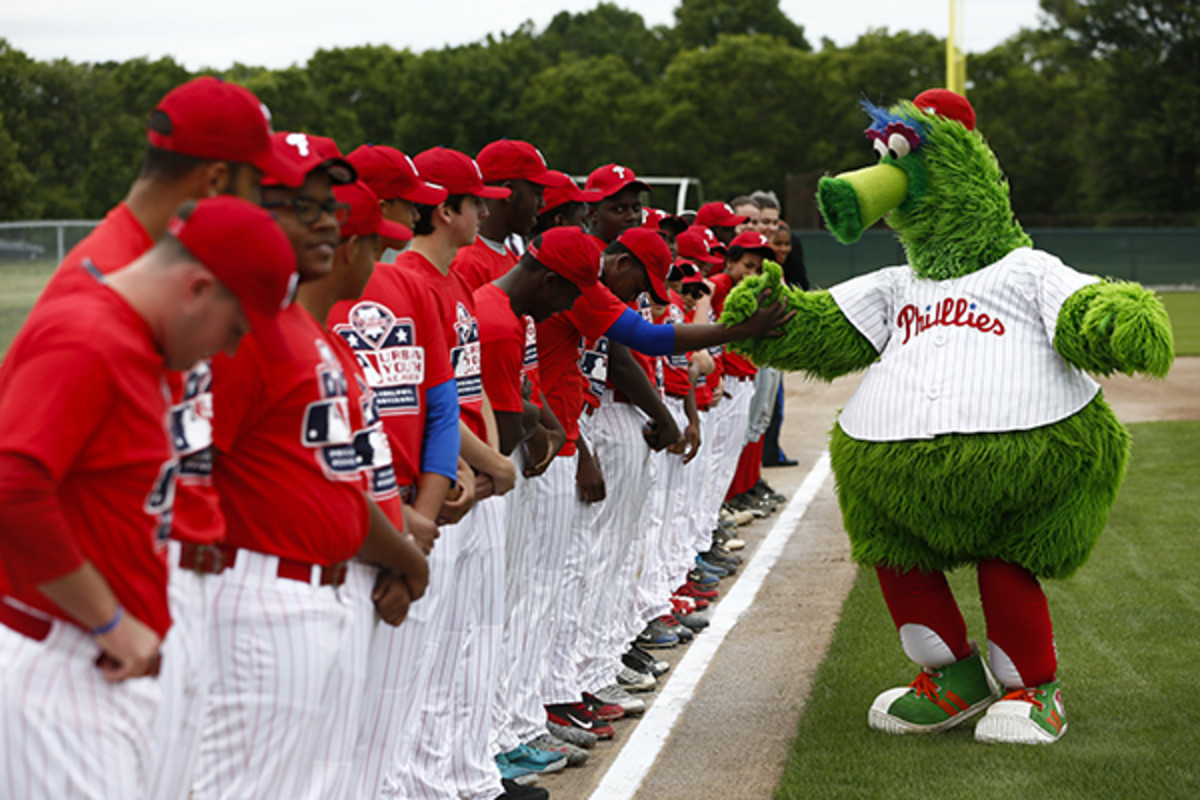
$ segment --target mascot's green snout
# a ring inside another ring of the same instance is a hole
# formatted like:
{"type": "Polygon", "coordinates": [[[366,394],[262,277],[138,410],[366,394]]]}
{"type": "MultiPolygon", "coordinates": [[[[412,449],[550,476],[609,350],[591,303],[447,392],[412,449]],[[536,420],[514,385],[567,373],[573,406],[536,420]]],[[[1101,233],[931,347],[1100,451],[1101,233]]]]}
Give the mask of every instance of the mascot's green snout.
{"type": "Polygon", "coordinates": [[[881,692],[867,713],[870,726],[896,735],[944,731],[982,713],[974,735],[985,742],[1054,743],[1066,730],[1051,619],[1039,579],[1068,577],[1085,563],[1105,524],[1128,462],[1129,438],[1088,373],[1166,375],[1174,358],[1169,321],[1158,297],[1136,284],[1101,280],[1036,249],[1011,212],[1007,184],[994,155],[976,128],[974,111],[964,97],[938,88],[888,109],[864,103],[870,122],[865,134],[880,158],[873,166],[820,180],[817,200],[827,225],[841,243],[852,243],[880,218],[898,234],[909,263],[860,276],[826,291],[804,292],[782,285],[779,267],[767,261],[763,275],[746,279],[730,294],[721,320],[733,324],[754,313],[760,294],[784,295],[795,314],[782,336],[749,340],[733,346],[759,363],[829,379],[865,369],[867,373],[833,427],[830,449],[840,506],[855,560],[874,567],[906,655],[923,669],[911,684],[881,692]],[[987,628],[987,657],[971,639],[943,573],[961,566],[976,568],[987,628]]]}

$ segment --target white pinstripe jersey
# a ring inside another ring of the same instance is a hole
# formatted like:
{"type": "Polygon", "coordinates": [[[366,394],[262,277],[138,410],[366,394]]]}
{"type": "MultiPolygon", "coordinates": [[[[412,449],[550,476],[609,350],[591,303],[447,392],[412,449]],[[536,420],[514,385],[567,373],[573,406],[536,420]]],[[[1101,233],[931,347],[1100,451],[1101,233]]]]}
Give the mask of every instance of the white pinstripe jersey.
{"type": "Polygon", "coordinates": [[[843,430],[853,438],[870,441],[925,439],[948,433],[968,433],[1030,429],[1061,420],[1082,409],[1097,393],[1099,385],[1082,371],[1066,363],[1052,347],[1059,310],[1068,296],[1099,278],[1078,273],[1050,254],[1020,247],[992,265],[964,277],[941,281],[920,279],[909,266],[886,268],[832,287],[831,295],[847,318],[880,351],[880,359],[872,365],[838,419],[843,430]]]}

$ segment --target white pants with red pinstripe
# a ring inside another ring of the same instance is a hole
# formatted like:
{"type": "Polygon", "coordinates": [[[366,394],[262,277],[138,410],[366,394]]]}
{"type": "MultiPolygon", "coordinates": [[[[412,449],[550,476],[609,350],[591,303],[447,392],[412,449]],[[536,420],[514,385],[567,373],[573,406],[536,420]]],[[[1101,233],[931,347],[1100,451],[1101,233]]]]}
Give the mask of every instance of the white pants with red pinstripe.
{"type": "MultiPolygon", "coordinates": [[[[639,631],[652,620],[671,612],[670,594],[682,584],[677,569],[678,551],[691,546],[693,537],[688,512],[687,481],[690,475],[688,470],[699,466],[694,462],[684,465],[683,454],[672,454],[665,450],[652,456],[657,462],[657,479],[643,511],[639,525],[647,530],[646,554],[645,563],[638,580],[638,599],[636,625],[639,631]]],[[[667,396],[664,401],[682,432],[688,423],[682,397],[667,396]]]]}
{"type": "Polygon", "coordinates": [[[75,626],[54,620],[48,638],[39,642],[0,624],[0,754],[0,797],[36,800],[57,800],[61,798],[145,798],[152,751],[153,720],[160,697],[160,686],[155,678],[139,678],[114,684],[105,680],[94,662],[100,652],[93,639],[75,626]]]}
{"type": "Polygon", "coordinates": [[[554,619],[556,595],[566,564],[571,536],[571,513],[576,495],[574,477],[575,457],[555,458],[545,473],[528,480],[521,479],[509,504],[508,524],[509,530],[506,570],[506,605],[505,644],[501,661],[501,681],[496,710],[494,752],[505,752],[546,733],[546,716],[543,706],[541,686],[555,627],[554,619]]]}
{"type": "MultiPolygon", "coordinates": [[[[578,454],[554,459],[542,479],[547,482],[539,486],[534,496],[540,502],[545,501],[549,505],[537,507],[539,516],[560,520],[566,540],[561,572],[557,575],[547,573],[545,591],[551,596],[547,651],[540,683],[539,702],[546,705],[563,704],[579,701],[580,684],[579,667],[576,650],[583,623],[583,608],[586,597],[587,563],[593,532],[596,507],[579,499],[576,478],[578,454]]],[[[536,709],[531,712],[533,721],[545,725],[545,714],[536,709]]]]}
{"type": "Polygon", "coordinates": [[[632,404],[612,402],[611,390],[605,390],[604,400],[594,413],[580,422],[603,473],[606,487],[606,499],[597,504],[588,561],[587,594],[584,606],[581,634],[577,644],[581,690],[594,692],[613,683],[620,668],[620,657],[629,643],[629,621],[634,615],[636,576],[643,554],[637,546],[644,543],[645,531],[638,528],[638,520],[649,485],[650,450],[641,433],[646,419],[632,404]]]}
{"type": "Polygon", "coordinates": [[[466,800],[490,800],[502,794],[499,770],[488,747],[493,701],[497,684],[504,618],[504,561],[506,497],[492,497],[479,502],[458,525],[460,538],[451,579],[453,588],[444,605],[442,619],[424,663],[430,674],[429,686],[420,700],[420,721],[412,748],[402,747],[398,781],[409,799],[462,798],[466,800]]]}
{"type": "Polygon", "coordinates": [[[211,798],[276,797],[300,798],[310,796],[322,740],[336,716],[345,712],[336,702],[342,693],[344,651],[352,646],[356,609],[347,592],[319,584],[319,569],[309,583],[278,577],[278,557],[240,549],[233,566],[225,571],[214,597],[215,646],[213,682],[206,711],[193,793],[195,800],[211,798]]]}
{"type": "Polygon", "coordinates": [[[158,679],[163,697],[155,717],[154,728],[155,755],[152,761],[147,797],[169,800],[187,800],[199,753],[202,720],[213,672],[212,662],[213,636],[212,618],[214,594],[221,581],[221,575],[203,574],[179,566],[181,544],[176,540],[168,540],[168,599],[173,623],[162,645],[162,666],[158,679]]]}
{"type": "Polygon", "coordinates": [[[357,763],[357,787],[353,798],[407,798],[402,781],[405,771],[401,766],[411,763],[412,751],[420,735],[422,702],[428,693],[431,674],[428,660],[434,652],[437,633],[441,628],[445,605],[455,592],[453,577],[462,530],[456,526],[443,526],[428,559],[429,581],[425,595],[411,606],[404,622],[397,628],[378,622],[373,629],[369,648],[368,681],[359,736],[357,763]]]}

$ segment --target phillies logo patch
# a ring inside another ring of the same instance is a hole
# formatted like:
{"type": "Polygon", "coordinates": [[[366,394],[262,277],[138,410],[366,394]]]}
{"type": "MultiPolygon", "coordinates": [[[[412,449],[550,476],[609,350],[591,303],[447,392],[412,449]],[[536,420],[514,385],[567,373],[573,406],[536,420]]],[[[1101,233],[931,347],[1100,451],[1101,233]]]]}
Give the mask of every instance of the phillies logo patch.
{"type": "Polygon", "coordinates": [[[387,415],[419,412],[419,387],[424,381],[424,347],[415,344],[415,326],[411,319],[396,317],[390,309],[378,303],[364,301],[354,306],[349,313],[347,322],[335,325],[333,330],[344,339],[354,352],[368,382],[376,391],[376,400],[380,413],[387,415]]]}
{"type": "Polygon", "coordinates": [[[923,311],[913,304],[908,304],[901,309],[897,317],[897,327],[904,331],[904,338],[901,344],[907,344],[911,339],[932,328],[939,327],[965,327],[974,329],[982,333],[989,333],[999,336],[1005,335],[1005,327],[1001,320],[977,311],[977,303],[965,298],[947,298],[940,302],[925,306],[923,311]]]}

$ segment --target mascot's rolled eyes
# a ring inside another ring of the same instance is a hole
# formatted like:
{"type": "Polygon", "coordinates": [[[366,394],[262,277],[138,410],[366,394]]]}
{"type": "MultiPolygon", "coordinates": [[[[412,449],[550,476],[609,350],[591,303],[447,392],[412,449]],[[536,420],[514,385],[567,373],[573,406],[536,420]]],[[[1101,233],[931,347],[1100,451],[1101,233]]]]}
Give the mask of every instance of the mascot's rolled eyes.
{"type": "Polygon", "coordinates": [[[901,159],[919,148],[923,141],[923,137],[915,128],[903,121],[894,120],[881,127],[873,126],[864,132],[868,140],[872,141],[874,147],[881,159],[890,155],[893,160],[901,159]]]}

